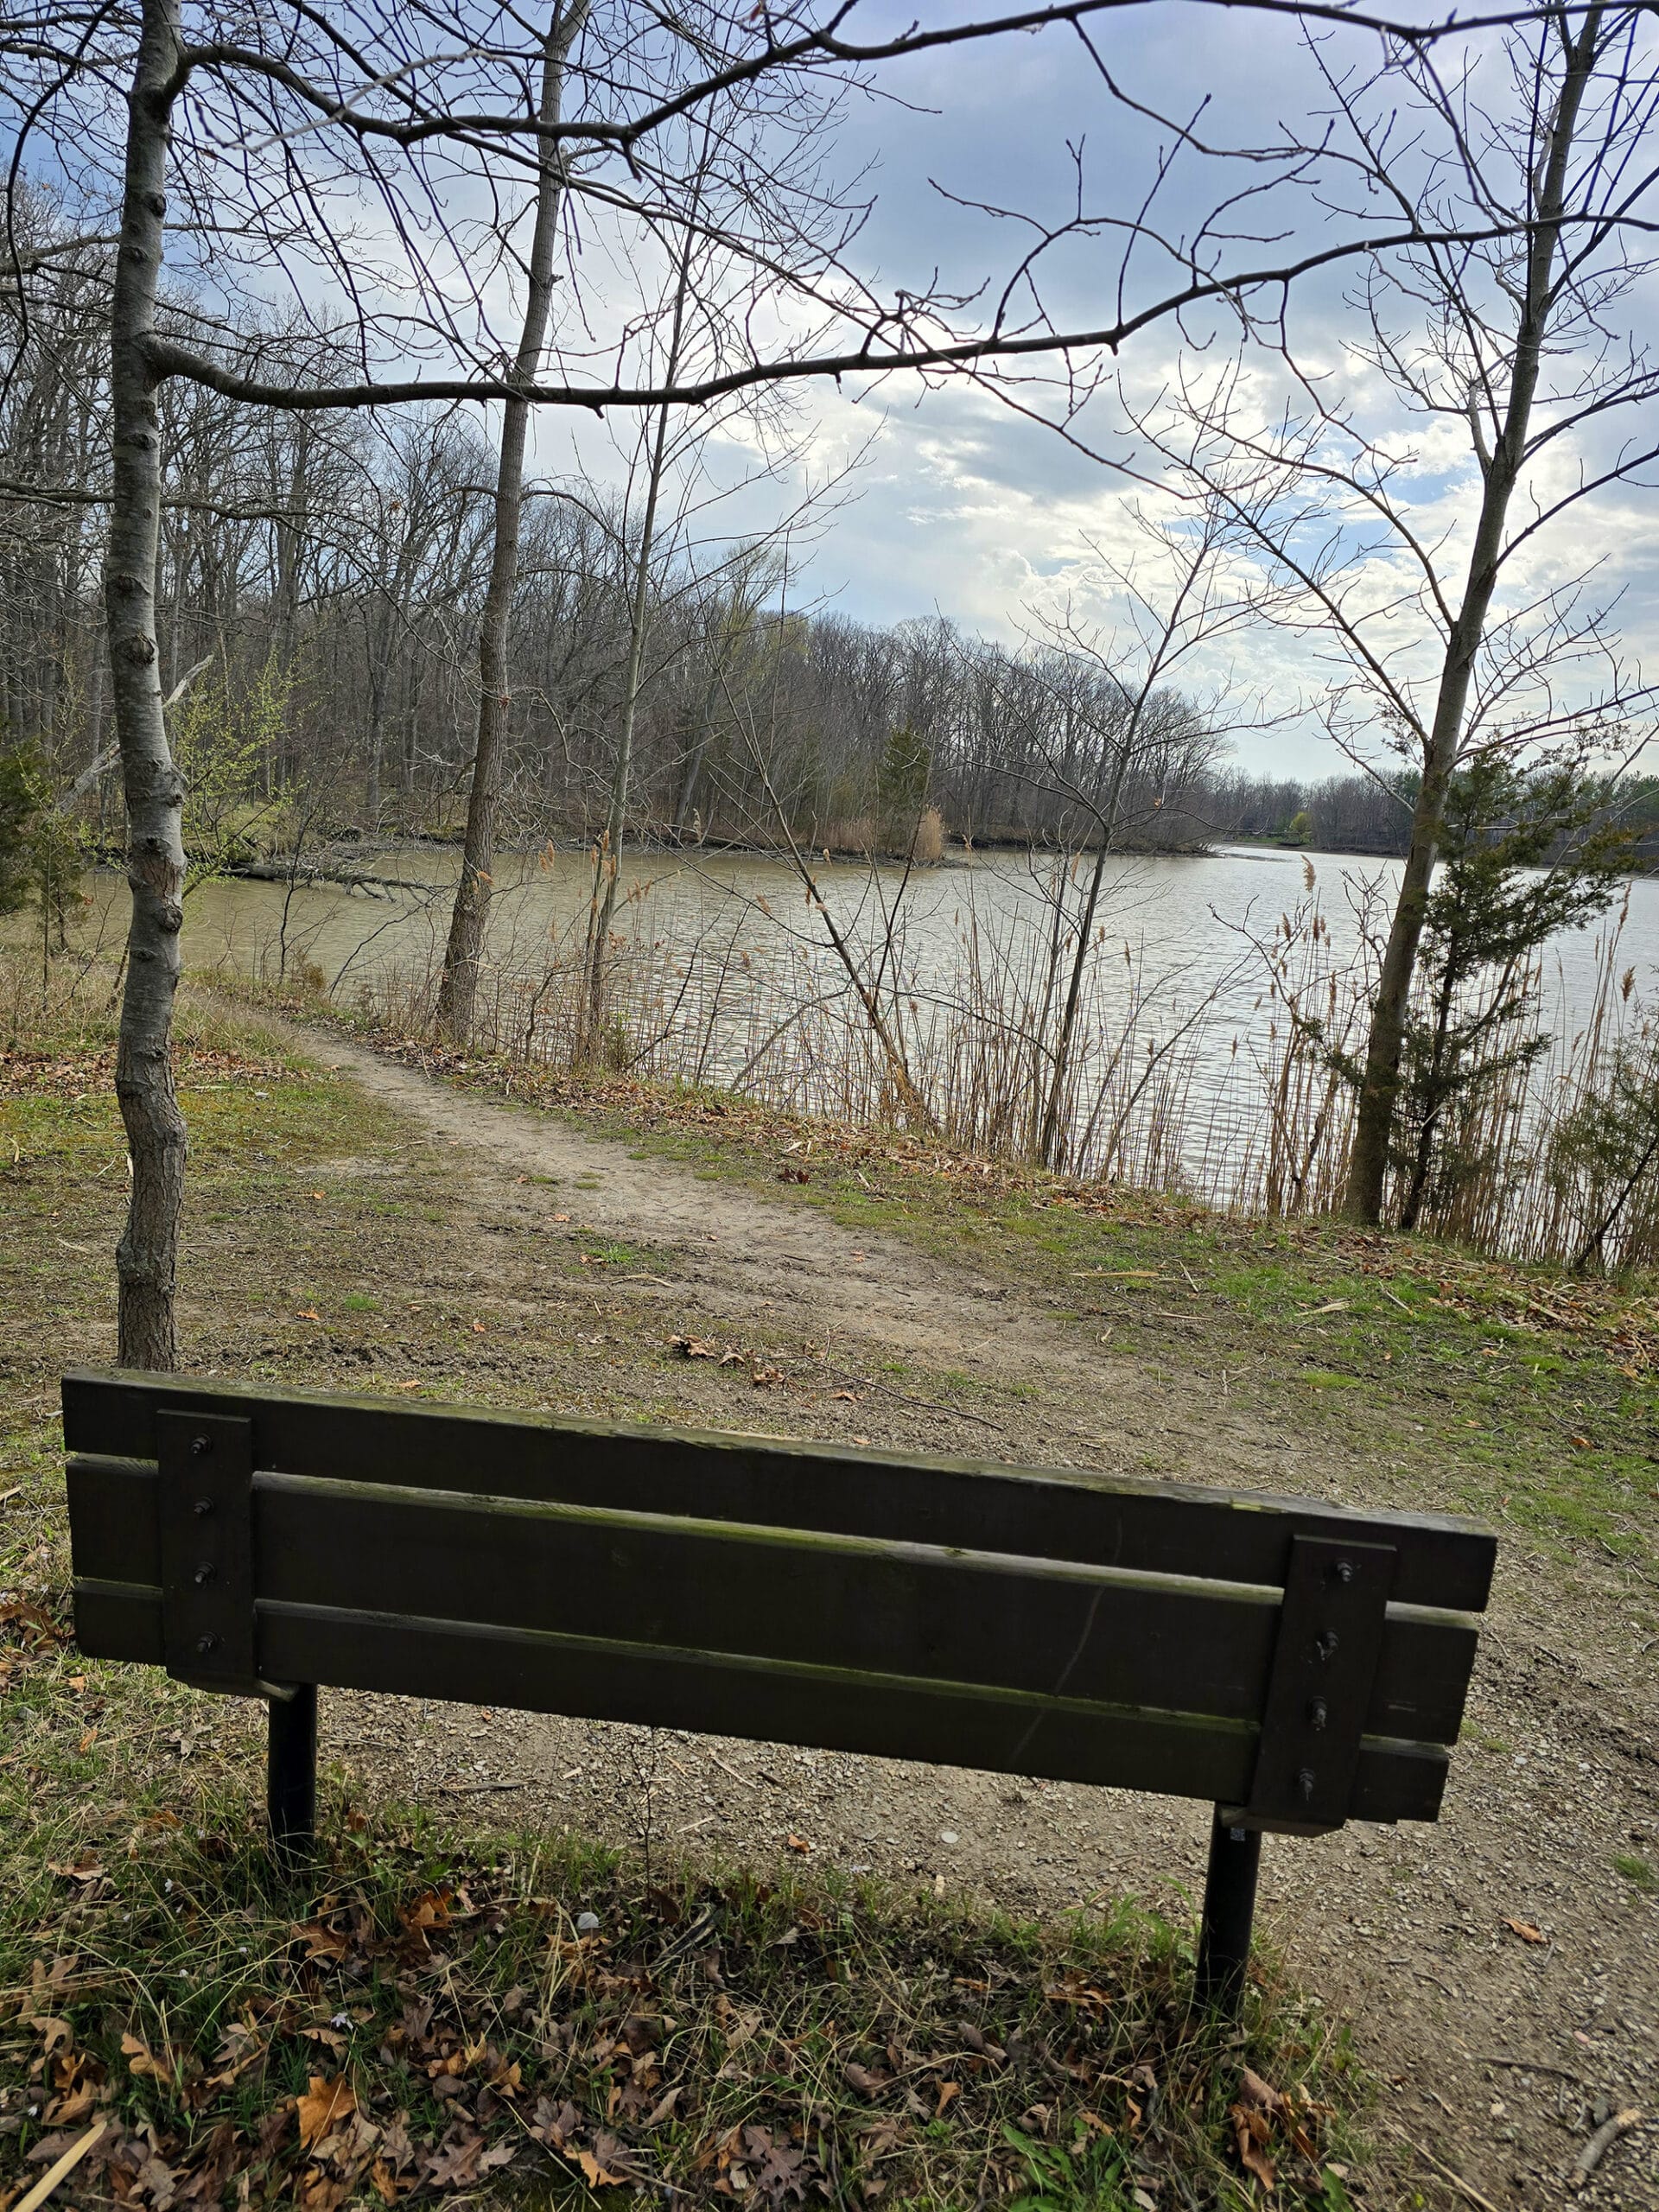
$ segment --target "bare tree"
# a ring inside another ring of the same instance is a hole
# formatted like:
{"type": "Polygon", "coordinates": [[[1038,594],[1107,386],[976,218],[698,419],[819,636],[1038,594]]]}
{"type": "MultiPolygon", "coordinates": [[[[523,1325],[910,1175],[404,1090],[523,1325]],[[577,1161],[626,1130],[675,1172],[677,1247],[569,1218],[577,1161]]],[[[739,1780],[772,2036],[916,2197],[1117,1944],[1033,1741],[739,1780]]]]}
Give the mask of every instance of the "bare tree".
{"type": "MultiPolygon", "coordinates": [[[[1064,797],[1082,831],[1065,842],[1093,857],[1078,880],[1070,863],[1053,870],[1049,960],[1036,1033],[1041,1057],[1033,1097],[1033,1152],[1045,1166],[1060,1166],[1067,1144],[1066,1108],[1084,995],[1109,868],[1131,808],[1145,821],[1174,790],[1190,789],[1213,765],[1224,741],[1218,724],[1219,698],[1199,710],[1173,689],[1187,662],[1218,645],[1258,612],[1254,595],[1227,575],[1223,560],[1230,537],[1225,513],[1211,502],[1196,519],[1170,528],[1139,512],[1140,558],[1125,565],[1099,558],[1100,578],[1123,603],[1124,627],[1110,636],[1078,619],[1071,607],[1038,626],[1051,650],[1035,656],[1035,671],[1059,711],[1042,729],[1032,779],[1064,797]]],[[[1244,726],[1236,711],[1226,717],[1230,729],[1244,726]]]]}
{"type": "Polygon", "coordinates": [[[1474,498],[1448,521],[1424,515],[1423,463],[1402,444],[1396,421],[1382,427],[1300,365],[1287,333],[1280,359],[1293,378],[1294,400],[1267,419],[1243,365],[1219,377],[1201,365],[1185,369],[1169,412],[1135,410],[1141,426],[1179,475],[1230,515],[1239,543],[1274,582],[1279,620],[1319,642],[1335,664],[1322,709],[1329,733],[1371,772],[1399,787],[1398,760],[1415,772],[1406,862],[1383,950],[1362,1071],[1344,1210],[1372,1224],[1382,1214],[1403,1038],[1448,789],[1471,751],[1495,747],[1522,756],[1564,735],[1580,715],[1616,720],[1646,695],[1610,642],[1605,609],[1594,605],[1582,570],[1569,583],[1540,578],[1528,568],[1564,517],[1659,460],[1651,437],[1620,432],[1659,389],[1659,374],[1627,311],[1652,264],[1641,246],[1657,176],[1643,153],[1659,110],[1659,74],[1638,11],[1592,6],[1574,14],[1542,13],[1444,82],[1420,53],[1391,63],[1377,78],[1357,84],[1327,69],[1343,162],[1372,198],[1415,221],[1422,240],[1370,270],[1357,302],[1363,318],[1355,354],[1376,373],[1400,418],[1467,439],[1474,498]],[[1388,779],[1379,733],[1395,747],[1396,775],[1388,779]]]}
{"type": "MultiPolygon", "coordinates": [[[[435,1019],[441,1033],[463,1039],[470,1029],[493,875],[502,753],[511,702],[508,645],[518,559],[529,402],[515,396],[504,402],[496,486],[494,531],[489,580],[479,624],[477,726],[463,853],[435,1019]]],[[[543,44],[536,146],[539,157],[531,239],[525,270],[525,309],[512,371],[515,384],[533,385],[540,371],[550,315],[566,159],[547,136],[561,120],[568,57],[587,22],[592,0],[560,0],[550,14],[543,44]]]]}

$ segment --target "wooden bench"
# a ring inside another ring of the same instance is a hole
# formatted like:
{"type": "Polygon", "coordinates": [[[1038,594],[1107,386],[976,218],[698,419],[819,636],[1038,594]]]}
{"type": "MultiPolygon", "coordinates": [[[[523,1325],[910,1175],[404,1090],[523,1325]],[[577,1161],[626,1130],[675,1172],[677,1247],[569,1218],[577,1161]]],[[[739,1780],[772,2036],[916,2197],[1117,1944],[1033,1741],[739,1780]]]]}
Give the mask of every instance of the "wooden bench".
{"type": "Polygon", "coordinates": [[[1099,1474],[1039,1471],[135,1373],[72,1373],[62,1385],[78,1640],[87,1656],[160,1665],[187,1682],[270,1700],[269,1814],[278,1849],[302,1853],[314,1832],[317,1684],[586,1716],[1201,1798],[1216,1806],[1198,1953],[1202,1999],[1236,2005],[1249,1953],[1261,1834],[1437,1817],[1492,1574],[1496,1539],[1473,1523],[1099,1474]]]}

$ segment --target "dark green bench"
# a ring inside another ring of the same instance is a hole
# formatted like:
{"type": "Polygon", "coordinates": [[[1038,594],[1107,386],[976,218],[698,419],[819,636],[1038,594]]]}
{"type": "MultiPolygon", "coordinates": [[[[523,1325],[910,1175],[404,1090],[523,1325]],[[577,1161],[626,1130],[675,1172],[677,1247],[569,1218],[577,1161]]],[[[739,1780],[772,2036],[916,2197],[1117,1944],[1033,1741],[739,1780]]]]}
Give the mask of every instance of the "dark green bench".
{"type": "Polygon", "coordinates": [[[1496,1539],[1471,1522],[1088,1473],[1053,1472],[131,1373],[73,1373],[62,1385],[78,1641],[87,1656],[157,1664],[193,1684],[270,1700],[270,1817],[279,1849],[302,1852],[313,1837],[317,1684],[674,1727],[1200,1798],[1216,1805],[1199,1948],[1199,1992],[1207,2002],[1236,2003],[1248,1955],[1261,1834],[1437,1817],[1491,1579],[1496,1539]]]}

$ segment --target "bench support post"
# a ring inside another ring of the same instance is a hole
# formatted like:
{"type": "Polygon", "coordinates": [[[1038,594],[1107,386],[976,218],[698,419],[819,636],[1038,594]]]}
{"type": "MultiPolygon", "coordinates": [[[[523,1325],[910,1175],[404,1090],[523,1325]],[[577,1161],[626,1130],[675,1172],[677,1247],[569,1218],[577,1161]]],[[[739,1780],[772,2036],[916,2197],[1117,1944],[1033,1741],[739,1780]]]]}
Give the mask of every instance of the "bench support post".
{"type": "Polygon", "coordinates": [[[1261,1831],[1228,1823],[1219,1805],[1213,1819],[1197,1961],[1196,1987],[1198,2002],[1235,2018],[1239,2009],[1250,1948],[1261,1848],[1261,1831]]]}
{"type": "Polygon", "coordinates": [[[317,1689],[315,1684],[300,1684],[270,1697],[267,1772],[267,1805],[272,1842],[279,1862],[286,1871],[295,1871],[315,1846],[316,1819],[317,1689]]]}

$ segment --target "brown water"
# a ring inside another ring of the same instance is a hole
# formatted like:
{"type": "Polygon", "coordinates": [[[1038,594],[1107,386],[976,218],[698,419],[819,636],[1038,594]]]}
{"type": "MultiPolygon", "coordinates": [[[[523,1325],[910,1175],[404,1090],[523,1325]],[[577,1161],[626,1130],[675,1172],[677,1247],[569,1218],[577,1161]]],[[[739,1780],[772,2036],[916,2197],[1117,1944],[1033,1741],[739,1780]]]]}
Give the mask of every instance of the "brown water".
{"type": "MultiPolygon", "coordinates": [[[[1316,899],[1328,936],[1312,950],[1331,979],[1351,969],[1366,884],[1389,903],[1399,863],[1226,848],[1207,856],[1113,861],[1087,979],[1087,1059],[1096,1071],[1167,1052],[1182,1068],[1179,1104],[1194,1185],[1226,1186],[1229,1159],[1253,1144],[1263,1115],[1263,1066],[1284,1019],[1257,943],[1271,940],[1281,918],[1316,899]]],[[[640,985],[629,1012],[634,1048],[661,1034],[648,1064],[657,1071],[741,1082],[793,1104],[855,1107],[856,1083],[833,1062],[868,1054],[865,1026],[818,915],[788,865],[750,855],[644,856],[625,868],[616,925],[640,985]]],[[[950,1057],[972,1027],[982,1061],[988,1039],[1027,1027],[1052,914],[1051,861],[999,853],[953,861],[905,879],[899,868],[825,862],[817,875],[829,908],[848,941],[873,960],[895,912],[899,918],[883,979],[897,975],[899,1017],[931,1065],[950,1057]]],[[[316,972],[341,999],[436,972],[459,861],[453,849],[415,847],[365,858],[364,873],[397,880],[388,889],[206,880],[188,897],[184,956],[192,969],[316,972]]],[[[521,1023],[527,995],[551,967],[575,967],[593,887],[589,856],[571,852],[505,859],[489,915],[486,992],[504,1038],[521,1023]]],[[[1565,934],[1548,949],[1544,1011],[1565,1044],[1590,1015],[1605,927],[1565,934]]],[[[1645,991],[1659,961],[1659,883],[1633,880],[1615,957],[1645,991]]],[[[118,938],[125,895],[118,877],[96,879],[94,930],[118,938]]],[[[559,998],[549,997],[537,1047],[556,1053],[559,998]]],[[[1072,1110],[1081,1120],[1093,1095],[1085,1078],[1072,1110]]]]}

